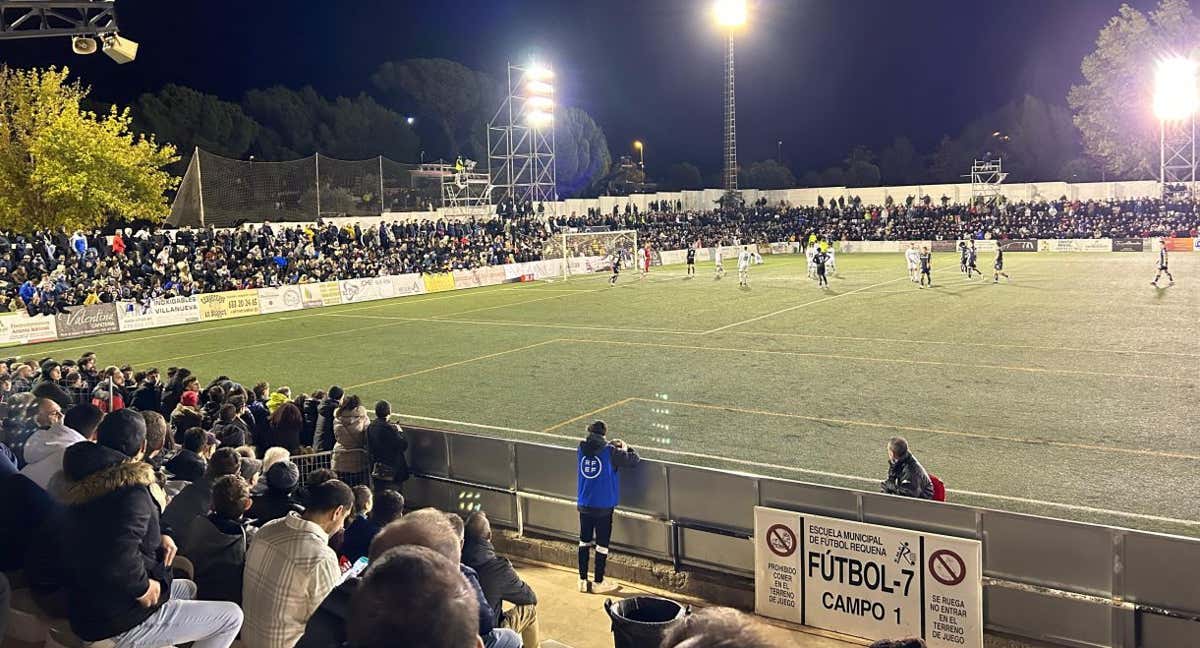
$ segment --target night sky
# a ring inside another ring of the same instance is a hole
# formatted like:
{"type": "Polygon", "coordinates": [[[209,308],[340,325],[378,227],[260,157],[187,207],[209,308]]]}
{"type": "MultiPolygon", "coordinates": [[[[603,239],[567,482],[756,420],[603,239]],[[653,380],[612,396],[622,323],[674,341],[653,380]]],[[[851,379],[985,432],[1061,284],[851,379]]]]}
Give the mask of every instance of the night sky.
{"type": "MultiPolygon", "coordinates": [[[[460,0],[456,2],[403,2],[392,0],[121,0],[117,6],[123,35],[142,44],[137,62],[119,67],[104,56],[80,57],[70,54],[68,38],[0,43],[0,60],[17,66],[68,64],[92,85],[97,99],[126,102],[172,81],[237,101],[246,89],[279,84],[295,87],[310,84],[326,95],[353,94],[369,89],[369,76],[383,61],[417,57],[446,57],[500,77],[507,60],[524,61],[535,55],[551,63],[558,73],[560,101],[587,109],[605,130],[614,157],[627,153],[634,138],[646,141],[646,160],[651,175],[671,161],[692,161],[706,171],[720,167],[723,36],[712,23],[708,0],[460,0]]],[[[838,161],[852,145],[866,144],[878,152],[897,135],[909,135],[920,150],[929,150],[943,134],[953,135],[970,120],[1026,93],[1063,105],[1069,85],[1080,80],[1079,66],[1106,20],[1116,13],[1120,0],[911,0],[751,0],[750,22],[736,38],[740,161],[775,158],[777,140],[783,140],[784,158],[797,174],[838,161]]],[[[1153,0],[1133,0],[1130,4],[1147,11],[1153,0]]]]}

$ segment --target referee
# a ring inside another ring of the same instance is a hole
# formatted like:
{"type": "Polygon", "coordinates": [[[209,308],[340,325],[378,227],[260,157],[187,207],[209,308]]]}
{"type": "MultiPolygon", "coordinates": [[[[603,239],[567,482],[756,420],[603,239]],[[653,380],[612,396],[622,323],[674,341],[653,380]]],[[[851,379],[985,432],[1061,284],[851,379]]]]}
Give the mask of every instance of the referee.
{"type": "Polygon", "coordinates": [[[580,592],[611,593],[619,589],[613,584],[604,582],[605,571],[612,529],[614,511],[618,503],[620,488],[619,471],[636,465],[641,460],[635,451],[618,438],[610,442],[606,439],[607,427],[603,421],[597,420],[587,426],[587,438],[579,443],[577,454],[577,505],[580,522],[580,537],[578,555],[580,592]],[[591,549],[594,544],[596,548],[595,577],[594,583],[587,580],[591,549]]]}

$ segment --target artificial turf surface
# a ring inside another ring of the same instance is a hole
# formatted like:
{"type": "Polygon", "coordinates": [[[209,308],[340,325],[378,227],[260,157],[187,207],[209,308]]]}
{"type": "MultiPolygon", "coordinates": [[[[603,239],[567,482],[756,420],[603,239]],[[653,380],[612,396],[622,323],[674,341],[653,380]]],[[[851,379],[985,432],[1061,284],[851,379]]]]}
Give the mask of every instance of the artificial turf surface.
{"type": "Polygon", "coordinates": [[[1200,439],[1198,427],[1200,341],[1196,319],[1200,314],[1199,255],[1172,256],[1176,287],[1157,290],[1150,286],[1155,258],[1147,253],[1005,255],[1012,283],[991,284],[990,254],[980,259],[986,278],[966,281],[951,254],[936,256],[933,289],[919,289],[907,280],[901,255],[840,255],[830,291],[819,291],[805,276],[803,257],[771,255],[751,272],[751,289],[739,289],[735,271],[714,281],[711,264],[700,264],[697,278],[685,280],[683,266],[656,268],[645,281],[626,271],[613,289],[603,274],[550,283],[514,284],[28,346],[13,351],[29,357],[74,357],[95,350],[101,365],[187,366],[205,382],[220,373],[249,384],[262,379],[303,392],[340,384],[370,404],[385,397],[408,424],[572,446],[591,418],[604,418],[611,431],[651,457],[872,490],[886,474],[886,439],[902,433],[926,467],[947,481],[951,501],[1200,537],[1200,439]]]}

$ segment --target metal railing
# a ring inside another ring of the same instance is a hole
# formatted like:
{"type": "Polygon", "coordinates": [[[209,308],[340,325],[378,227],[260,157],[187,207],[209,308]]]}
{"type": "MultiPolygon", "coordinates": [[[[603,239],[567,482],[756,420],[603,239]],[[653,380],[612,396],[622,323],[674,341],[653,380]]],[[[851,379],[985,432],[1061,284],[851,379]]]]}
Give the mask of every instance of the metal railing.
{"type": "MultiPolygon", "coordinates": [[[[753,577],[753,507],[759,505],[983,541],[986,628],[1062,645],[1115,648],[1200,646],[1200,540],[948,503],[925,501],[790,480],[645,459],[636,469],[622,473],[620,510],[614,520],[613,546],[619,551],[674,563],[677,569],[693,567],[744,577],[753,577]]],[[[483,508],[496,526],[575,542],[577,533],[575,449],[407,426],[413,478],[404,488],[410,504],[464,512],[483,508]]]]}

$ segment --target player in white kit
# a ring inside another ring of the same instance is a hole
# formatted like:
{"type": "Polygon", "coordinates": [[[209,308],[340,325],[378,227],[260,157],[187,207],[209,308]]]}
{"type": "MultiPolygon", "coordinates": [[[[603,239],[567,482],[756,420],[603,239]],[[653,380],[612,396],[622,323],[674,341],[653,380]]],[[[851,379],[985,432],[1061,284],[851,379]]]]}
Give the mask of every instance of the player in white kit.
{"type": "Polygon", "coordinates": [[[749,287],[748,278],[749,268],[753,260],[753,255],[746,246],[744,246],[739,254],[738,259],[739,286],[749,287]]]}
{"type": "Polygon", "coordinates": [[[911,281],[915,283],[919,282],[920,266],[920,255],[915,245],[910,243],[909,247],[905,253],[907,263],[908,273],[911,281]]]}
{"type": "Polygon", "coordinates": [[[723,252],[721,244],[718,242],[714,250],[715,274],[715,279],[719,279],[722,278],[725,272],[723,265],[723,252]]]}

